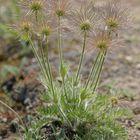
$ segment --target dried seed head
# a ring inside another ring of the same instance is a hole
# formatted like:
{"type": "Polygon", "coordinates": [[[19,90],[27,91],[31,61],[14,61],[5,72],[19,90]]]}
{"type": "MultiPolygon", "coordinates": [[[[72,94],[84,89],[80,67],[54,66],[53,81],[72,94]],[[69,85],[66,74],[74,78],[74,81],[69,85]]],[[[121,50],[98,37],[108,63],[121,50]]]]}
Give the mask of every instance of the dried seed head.
{"type": "Polygon", "coordinates": [[[47,12],[48,14],[47,8],[48,10],[48,2],[47,4],[48,0],[21,0],[21,5],[24,12],[25,10],[26,15],[34,15],[36,19],[43,17],[47,12]]]}
{"type": "Polygon", "coordinates": [[[33,32],[33,26],[32,22],[30,22],[27,18],[23,17],[20,17],[22,18],[18,20],[20,21],[16,22],[13,26],[12,24],[11,30],[14,30],[17,34],[18,36],[17,37],[25,41],[26,40],[28,40],[27,37],[31,36],[33,32]]]}
{"type": "Polygon", "coordinates": [[[43,3],[39,0],[33,0],[30,4],[30,10],[34,12],[38,12],[38,11],[42,10],[43,4],[42,6],[43,3]]]}
{"type": "Polygon", "coordinates": [[[57,10],[56,11],[56,15],[59,17],[61,17],[65,15],[65,11],[61,10],[63,9],[59,9],[57,10]]]}
{"type": "Polygon", "coordinates": [[[57,17],[63,17],[64,16],[69,12],[70,8],[70,1],[66,0],[51,0],[51,2],[50,2],[52,7],[51,10],[57,17]]]}
{"type": "Polygon", "coordinates": [[[103,29],[98,29],[97,31],[91,34],[90,35],[91,44],[91,48],[89,48],[89,50],[90,52],[92,48],[93,50],[93,46],[94,47],[101,50],[106,50],[111,48],[115,48],[120,42],[119,42],[120,40],[119,39],[115,37],[110,35],[110,34],[107,30],[103,29]]]}
{"type": "Polygon", "coordinates": [[[41,32],[42,35],[47,37],[48,36],[50,35],[52,30],[50,26],[44,26],[46,27],[42,27],[41,32]]]}
{"type": "Polygon", "coordinates": [[[108,44],[107,40],[100,40],[97,42],[97,46],[96,47],[100,49],[105,49],[109,47],[108,44]]]}
{"type": "Polygon", "coordinates": [[[91,28],[91,24],[89,20],[85,21],[83,21],[80,25],[80,29],[83,31],[89,31],[91,28]]]}
{"type": "Polygon", "coordinates": [[[94,43],[96,44],[94,44],[96,48],[103,49],[107,49],[112,45],[111,42],[112,44],[112,39],[109,35],[105,30],[100,30],[96,32],[98,33],[94,36],[95,38],[94,42],[95,41],[94,43]]]}
{"type": "Polygon", "coordinates": [[[69,15],[69,21],[68,19],[69,25],[69,26],[73,32],[77,32],[77,33],[79,32],[80,34],[84,32],[89,32],[93,30],[94,30],[95,27],[98,20],[96,15],[96,11],[94,5],[95,4],[91,1],[88,1],[88,2],[84,0],[84,2],[82,2],[80,8],[78,6],[76,11],[75,8],[71,13],[70,17],[69,15]]]}
{"type": "Polygon", "coordinates": [[[51,36],[54,31],[55,33],[56,29],[56,25],[54,21],[54,24],[50,19],[49,21],[49,17],[47,17],[47,20],[43,20],[40,22],[35,24],[34,27],[35,31],[34,29],[34,34],[38,35],[37,36],[42,38],[51,36]]]}
{"type": "Polygon", "coordinates": [[[128,24],[128,10],[124,7],[123,3],[120,2],[120,0],[110,0],[104,7],[104,9],[101,15],[103,17],[103,21],[107,29],[108,30],[112,32],[112,31],[115,32],[121,31],[125,29],[126,29],[126,28],[128,24]],[[123,8],[122,6],[123,4],[123,8]]]}
{"type": "Polygon", "coordinates": [[[19,34],[30,33],[32,32],[32,24],[27,18],[23,17],[24,18],[20,18],[22,19],[18,21],[20,22],[18,22],[15,24],[14,24],[12,28],[14,28],[19,34]]]}
{"type": "Polygon", "coordinates": [[[107,27],[113,31],[114,30],[118,28],[119,24],[118,20],[114,18],[111,18],[107,19],[106,23],[107,27]]]}
{"type": "Polygon", "coordinates": [[[25,21],[21,22],[21,31],[26,32],[26,33],[30,32],[31,28],[31,23],[27,22],[28,21],[25,21]]]}

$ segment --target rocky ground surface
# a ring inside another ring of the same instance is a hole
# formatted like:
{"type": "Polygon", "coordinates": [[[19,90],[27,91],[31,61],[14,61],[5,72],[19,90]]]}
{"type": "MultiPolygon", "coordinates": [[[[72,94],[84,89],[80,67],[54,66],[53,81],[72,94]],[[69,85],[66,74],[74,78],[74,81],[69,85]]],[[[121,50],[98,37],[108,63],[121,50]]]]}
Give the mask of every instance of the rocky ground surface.
{"type": "MultiPolygon", "coordinates": [[[[122,47],[115,48],[108,54],[108,58],[103,72],[101,85],[100,90],[105,87],[109,87],[115,91],[121,96],[120,105],[130,109],[134,114],[133,118],[121,120],[122,124],[126,127],[129,135],[129,140],[140,140],[140,14],[140,4],[139,0],[133,0],[133,1],[126,0],[127,3],[129,1],[130,11],[131,9],[132,13],[133,18],[131,27],[128,28],[128,32],[125,36],[125,42],[122,47]]],[[[9,76],[9,73],[5,80],[0,79],[0,99],[7,103],[22,116],[30,115],[34,111],[34,107],[39,103],[38,98],[38,94],[43,90],[41,85],[37,79],[39,69],[34,58],[32,54],[28,53],[23,58],[22,53],[19,54],[20,49],[18,44],[13,43],[14,45],[7,43],[0,37],[1,42],[0,49],[0,72],[4,71],[2,67],[6,64],[14,65],[20,67],[19,72],[16,68],[9,76]]],[[[1,106],[0,109],[0,140],[16,140],[17,134],[17,130],[16,125],[17,119],[14,114],[10,111],[1,106]]],[[[65,52],[65,57],[70,63],[72,68],[75,69],[78,62],[79,52],[75,49],[78,45],[74,42],[75,46],[74,47],[68,46],[64,48],[65,52]]],[[[89,68],[92,62],[92,57],[95,54],[87,54],[85,62],[85,66],[83,72],[85,79],[89,72],[89,68]]],[[[53,48],[50,53],[51,57],[51,60],[54,70],[53,72],[55,77],[57,70],[54,68],[58,66],[57,56],[57,52],[55,48],[53,48]]]]}

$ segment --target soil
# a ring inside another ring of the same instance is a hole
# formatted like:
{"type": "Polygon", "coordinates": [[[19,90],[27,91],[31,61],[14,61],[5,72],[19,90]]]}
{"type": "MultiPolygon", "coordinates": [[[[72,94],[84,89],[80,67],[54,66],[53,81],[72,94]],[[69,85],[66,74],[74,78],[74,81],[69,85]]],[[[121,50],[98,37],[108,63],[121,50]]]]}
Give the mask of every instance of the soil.
{"type": "MultiPolygon", "coordinates": [[[[138,0],[129,1],[131,0],[125,0],[128,4],[133,18],[131,27],[129,27],[125,36],[125,42],[122,47],[115,48],[109,52],[104,69],[102,76],[100,90],[102,91],[106,87],[110,87],[118,90],[121,95],[120,101],[120,105],[127,108],[131,110],[134,114],[133,118],[127,119],[121,119],[121,123],[128,130],[129,140],[140,140],[140,36],[140,1],[138,0]]],[[[35,60],[32,56],[32,54],[21,57],[17,54],[17,49],[14,49],[20,44],[12,45],[13,51],[10,47],[10,55],[14,57],[9,59],[9,49],[4,49],[8,44],[2,43],[0,50],[0,71],[2,68],[2,64],[13,64],[17,66],[22,62],[23,66],[18,76],[12,75],[8,75],[7,79],[1,80],[0,93],[0,99],[7,103],[20,114],[23,118],[28,115],[34,112],[34,108],[38,105],[39,101],[38,100],[38,93],[43,90],[42,86],[36,78],[38,75],[39,70],[35,60]]],[[[19,123],[15,115],[3,107],[0,107],[0,140],[15,140],[18,136],[17,132],[17,128],[15,122],[19,123]]],[[[69,46],[64,47],[66,60],[70,62],[71,66],[75,71],[79,56],[79,52],[74,48],[79,47],[77,44],[73,47],[69,46]]],[[[56,76],[58,63],[57,58],[57,52],[55,48],[53,48],[50,53],[51,57],[50,62],[51,60],[54,69],[53,72],[53,76],[56,76]]],[[[95,53],[90,54],[87,54],[85,61],[85,65],[83,71],[84,78],[86,78],[89,72],[89,68],[92,62],[92,57],[95,53]]],[[[5,42],[1,38],[2,42],[5,42]]]]}

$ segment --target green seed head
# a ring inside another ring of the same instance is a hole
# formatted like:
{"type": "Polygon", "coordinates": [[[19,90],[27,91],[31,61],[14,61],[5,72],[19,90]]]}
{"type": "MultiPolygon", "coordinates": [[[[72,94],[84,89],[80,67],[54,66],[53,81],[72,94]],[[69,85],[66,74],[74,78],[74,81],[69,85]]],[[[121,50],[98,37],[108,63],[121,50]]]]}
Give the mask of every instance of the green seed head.
{"type": "Polygon", "coordinates": [[[22,23],[21,24],[21,29],[22,31],[27,33],[28,32],[31,30],[31,24],[28,22],[24,22],[22,23]]]}
{"type": "Polygon", "coordinates": [[[41,31],[42,35],[47,36],[49,36],[51,33],[51,28],[48,26],[44,27],[43,27],[41,31]]]}
{"type": "Polygon", "coordinates": [[[96,47],[100,49],[104,49],[108,48],[108,44],[106,40],[102,40],[97,42],[97,46],[96,47]]]}
{"type": "Polygon", "coordinates": [[[59,10],[56,10],[56,15],[59,17],[61,17],[65,15],[65,11],[61,9],[57,9],[59,10]]]}
{"type": "Polygon", "coordinates": [[[106,22],[107,27],[112,30],[116,30],[114,29],[118,28],[119,24],[117,19],[113,18],[109,18],[106,22]]]}
{"type": "Polygon", "coordinates": [[[91,29],[91,25],[89,21],[88,20],[83,22],[80,24],[80,29],[83,31],[89,31],[91,29]]]}
{"type": "Polygon", "coordinates": [[[42,8],[42,3],[40,1],[36,0],[36,1],[31,2],[30,7],[31,11],[36,12],[40,11],[42,8]]]}

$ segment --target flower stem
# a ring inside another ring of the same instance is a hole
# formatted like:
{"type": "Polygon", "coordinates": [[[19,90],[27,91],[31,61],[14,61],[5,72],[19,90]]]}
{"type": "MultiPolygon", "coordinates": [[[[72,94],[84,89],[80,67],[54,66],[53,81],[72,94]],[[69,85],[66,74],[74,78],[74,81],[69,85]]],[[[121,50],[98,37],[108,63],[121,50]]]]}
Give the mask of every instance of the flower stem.
{"type": "Polygon", "coordinates": [[[63,58],[62,49],[62,44],[61,31],[61,17],[58,17],[58,47],[59,55],[60,63],[60,68],[63,62],[63,58]]]}
{"type": "Polygon", "coordinates": [[[98,60],[99,60],[101,56],[101,52],[99,52],[96,58],[95,62],[94,62],[89,75],[88,79],[86,83],[85,89],[86,91],[88,87],[92,77],[96,69],[98,60]]]}
{"type": "Polygon", "coordinates": [[[35,19],[37,23],[38,21],[38,11],[35,11],[35,19]]]}
{"type": "MultiPolygon", "coordinates": [[[[52,75],[51,71],[50,62],[49,64],[48,50],[48,36],[46,39],[46,58],[48,70],[48,72],[50,76],[50,81],[53,94],[54,99],[55,101],[55,92],[54,88],[52,75]]],[[[57,107],[59,111],[62,115],[63,117],[70,126],[72,127],[71,122],[70,122],[65,114],[62,109],[59,105],[59,104],[55,102],[55,104],[57,107]]]]}
{"type": "Polygon", "coordinates": [[[45,56],[42,42],[44,41],[42,41],[40,45],[40,54],[42,58],[43,65],[46,73],[49,81],[50,81],[50,77],[46,64],[45,56]]]}
{"type": "Polygon", "coordinates": [[[95,80],[95,84],[93,88],[93,93],[94,93],[97,87],[101,74],[103,66],[103,65],[105,61],[107,50],[103,50],[101,60],[100,64],[101,63],[99,67],[98,66],[97,74],[95,76],[97,75],[97,78],[95,80]]]}
{"type": "Polygon", "coordinates": [[[29,38],[28,38],[30,42],[30,45],[36,58],[41,70],[43,74],[47,81],[48,79],[48,77],[46,77],[46,73],[42,64],[39,56],[35,47],[34,46],[34,45],[31,39],[29,38]]]}
{"type": "Polygon", "coordinates": [[[92,81],[90,85],[90,87],[94,87],[93,86],[96,80],[97,74],[98,76],[99,69],[100,69],[103,57],[102,51],[99,51],[100,55],[100,57],[97,64],[95,65],[97,65],[93,74],[91,78],[91,82],[92,81]]]}
{"type": "MultiPolygon", "coordinates": [[[[62,47],[62,43],[61,30],[61,18],[59,15],[58,20],[58,48],[59,52],[60,66],[60,71],[63,66],[63,58],[62,47]]],[[[65,80],[62,76],[62,82],[63,86],[62,84],[64,92],[67,99],[67,96],[65,84],[65,80]]]]}
{"type": "Polygon", "coordinates": [[[48,36],[46,39],[46,58],[48,70],[49,78],[51,86],[52,91],[53,93],[53,97],[55,97],[55,92],[54,88],[52,75],[51,70],[51,68],[48,55],[48,36]]]}
{"type": "Polygon", "coordinates": [[[77,83],[81,69],[84,56],[86,44],[87,34],[88,33],[84,32],[84,41],[82,50],[79,64],[77,72],[76,77],[74,84],[78,84],[77,83]]]}

